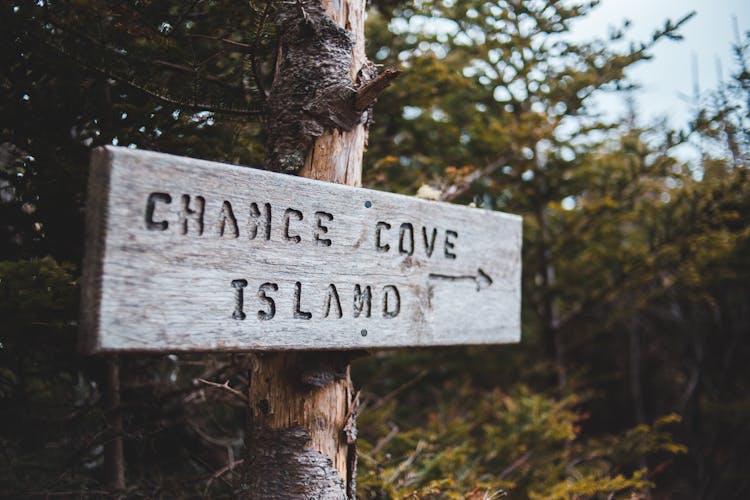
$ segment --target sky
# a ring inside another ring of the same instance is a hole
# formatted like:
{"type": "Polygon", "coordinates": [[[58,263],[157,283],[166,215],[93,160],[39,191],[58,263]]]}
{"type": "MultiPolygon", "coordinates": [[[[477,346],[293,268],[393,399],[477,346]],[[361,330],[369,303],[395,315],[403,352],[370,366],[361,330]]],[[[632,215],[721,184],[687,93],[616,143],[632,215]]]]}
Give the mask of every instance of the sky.
{"type": "MultiPolygon", "coordinates": [[[[626,38],[637,41],[647,40],[654,31],[663,26],[666,19],[676,21],[693,10],[697,13],[681,30],[685,40],[677,42],[663,39],[652,51],[654,59],[637,64],[627,75],[641,84],[642,89],[635,94],[642,121],[647,122],[666,117],[671,127],[684,128],[690,116],[690,101],[694,93],[694,67],[697,66],[698,81],[701,91],[715,89],[718,81],[717,59],[720,63],[725,80],[734,68],[732,46],[736,39],[732,16],[736,16],[741,34],[750,31],[750,0],[602,0],[601,4],[588,15],[572,26],[572,35],[577,38],[606,37],[610,26],[620,27],[626,18],[632,22],[626,38]]],[[[597,108],[606,115],[611,112],[616,117],[623,113],[624,105],[622,97],[610,97],[597,100],[597,108]]]]}

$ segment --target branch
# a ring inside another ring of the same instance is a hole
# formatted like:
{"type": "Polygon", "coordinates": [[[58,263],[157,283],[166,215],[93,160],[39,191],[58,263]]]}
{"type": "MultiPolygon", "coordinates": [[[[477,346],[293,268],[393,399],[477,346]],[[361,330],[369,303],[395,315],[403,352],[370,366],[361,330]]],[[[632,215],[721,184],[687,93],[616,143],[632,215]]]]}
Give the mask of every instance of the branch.
{"type": "Polygon", "coordinates": [[[241,392],[229,386],[229,382],[228,380],[221,384],[203,379],[199,377],[198,381],[207,385],[221,389],[237,397],[245,403],[248,404],[248,398],[241,392]]]}
{"type": "Polygon", "coordinates": [[[426,441],[420,439],[414,451],[398,466],[396,470],[391,476],[388,480],[388,483],[394,483],[403,472],[407,469],[413,464],[417,457],[427,445],[426,441]]]}
{"type": "Polygon", "coordinates": [[[384,396],[374,403],[370,409],[371,410],[377,409],[387,402],[392,399],[401,392],[406,389],[418,382],[428,374],[430,370],[424,369],[415,376],[400,386],[396,388],[389,393],[384,396]]]}
{"type": "Polygon", "coordinates": [[[350,408],[344,420],[345,424],[342,431],[346,437],[348,446],[355,443],[357,435],[356,424],[356,418],[359,410],[360,402],[360,396],[361,390],[355,394],[350,403],[350,408]]]}
{"type": "Polygon", "coordinates": [[[468,191],[474,183],[483,177],[490,175],[508,163],[507,158],[501,158],[480,169],[476,170],[465,177],[462,183],[448,187],[442,194],[440,198],[441,201],[452,201],[459,197],[468,191]]]}
{"type": "Polygon", "coordinates": [[[229,45],[237,47],[239,49],[248,50],[252,47],[248,44],[221,37],[202,34],[190,34],[186,36],[194,38],[199,38],[213,40],[222,42],[229,45]]]}
{"type": "Polygon", "coordinates": [[[499,479],[503,479],[511,473],[516,469],[526,463],[531,456],[531,452],[527,452],[521,456],[507,467],[497,476],[499,479]]]}
{"type": "Polygon", "coordinates": [[[389,422],[391,429],[387,435],[377,442],[375,446],[372,448],[371,453],[373,455],[377,455],[400,431],[399,427],[393,423],[389,422]]]}
{"type": "Polygon", "coordinates": [[[252,45],[249,51],[251,57],[251,61],[253,76],[257,87],[264,96],[268,97],[268,91],[265,87],[262,77],[262,73],[256,53],[260,43],[262,32],[269,14],[272,2],[268,0],[259,22],[252,45]]]}
{"type": "Polygon", "coordinates": [[[383,92],[403,71],[395,68],[388,68],[371,80],[364,84],[356,90],[355,110],[358,112],[363,112],[371,106],[383,92]]]}
{"type": "Polygon", "coordinates": [[[220,469],[211,476],[207,482],[206,486],[204,490],[204,496],[207,496],[209,490],[213,481],[221,477],[228,472],[232,471],[236,467],[244,463],[244,458],[239,460],[230,462],[228,465],[220,469]]]}
{"type": "MultiPolygon", "coordinates": [[[[226,105],[198,102],[194,95],[192,102],[170,95],[168,89],[153,89],[146,83],[140,83],[129,76],[115,71],[107,67],[102,67],[83,57],[77,52],[72,51],[60,41],[53,43],[47,33],[31,33],[31,36],[37,39],[48,49],[71,59],[81,67],[98,72],[108,78],[112,78],[123,84],[127,85],[165,103],[193,111],[208,111],[219,114],[247,116],[265,116],[265,109],[261,107],[235,107],[230,104],[226,105]]],[[[49,19],[49,22],[66,36],[73,35],[74,43],[82,40],[101,48],[106,52],[119,55],[115,48],[103,42],[62,24],[58,24],[49,19]]],[[[194,75],[195,71],[185,66],[159,60],[157,64],[175,71],[187,72],[194,75]]],[[[233,90],[234,86],[220,83],[218,79],[214,81],[210,77],[208,80],[233,90]]]]}
{"type": "MultiPolygon", "coordinates": [[[[158,59],[154,59],[149,63],[159,66],[191,75],[195,77],[200,72],[193,68],[187,66],[158,59]]],[[[203,73],[202,78],[225,88],[235,89],[236,87],[217,77],[203,73]]]]}

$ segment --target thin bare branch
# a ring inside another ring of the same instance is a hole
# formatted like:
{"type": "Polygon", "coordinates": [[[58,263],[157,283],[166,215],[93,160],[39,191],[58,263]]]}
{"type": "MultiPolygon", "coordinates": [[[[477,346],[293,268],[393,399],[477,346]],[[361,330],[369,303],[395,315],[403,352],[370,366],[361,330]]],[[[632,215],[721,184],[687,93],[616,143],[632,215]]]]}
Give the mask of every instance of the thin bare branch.
{"type": "Polygon", "coordinates": [[[388,480],[389,484],[395,482],[401,474],[409,468],[414,462],[419,454],[420,454],[427,444],[427,442],[423,440],[419,440],[415,449],[397,468],[395,472],[391,476],[388,480]]]}
{"type": "Polygon", "coordinates": [[[251,49],[251,45],[233,40],[225,38],[202,34],[192,33],[188,35],[189,37],[206,39],[211,40],[222,42],[228,45],[236,47],[239,49],[247,50],[251,49]]]}
{"type": "Polygon", "coordinates": [[[235,396],[241,400],[246,404],[248,403],[248,399],[246,395],[239,391],[231,387],[228,380],[221,384],[203,379],[199,377],[198,381],[204,384],[221,389],[235,396]]]}
{"type": "Polygon", "coordinates": [[[501,158],[480,169],[476,170],[465,177],[462,183],[451,186],[443,192],[440,198],[441,201],[453,201],[468,191],[475,182],[482,178],[490,175],[508,163],[506,158],[501,158]]]}
{"type": "Polygon", "coordinates": [[[371,453],[372,455],[376,455],[399,433],[400,429],[399,427],[391,422],[388,423],[391,428],[388,434],[377,442],[375,446],[372,448],[371,453]]]}
{"type": "Polygon", "coordinates": [[[408,381],[396,388],[378,400],[372,405],[371,409],[375,409],[381,406],[401,392],[419,381],[426,376],[430,372],[426,369],[419,372],[416,376],[412,378],[408,381]]]}
{"type": "Polygon", "coordinates": [[[211,476],[208,480],[204,492],[204,496],[207,495],[211,485],[213,481],[217,479],[222,477],[226,473],[231,471],[238,466],[244,464],[244,458],[239,460],[230,462],[228,465],[220,469],[211,476]]]}

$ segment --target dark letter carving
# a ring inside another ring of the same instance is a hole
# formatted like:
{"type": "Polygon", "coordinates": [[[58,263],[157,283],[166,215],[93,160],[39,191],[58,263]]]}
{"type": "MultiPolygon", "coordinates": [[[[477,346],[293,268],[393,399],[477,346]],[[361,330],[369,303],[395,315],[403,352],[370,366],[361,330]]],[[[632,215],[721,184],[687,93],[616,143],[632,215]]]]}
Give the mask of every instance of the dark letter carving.
{"type": "Polygon", "coordinates": [[[383,318],[394,318],[399,314],[400,310],[400,295],[397,288],[392,285],[387,285],[383,287],[383,318]],[[389,297],[391,291],[394,299],[392,304],[393,308],[389,308],[389,297]]]}
{"type": "Polygon", "coordinates": [[[295,285],[294,310],[293,314],[295,319],[302,319],[307,320],[311,319],[312,315],[310,312],[302,311],[301,308],[301,286],[302,286],[300,282],[296,282],[295,285]]]}
{"type": "Polygon", "coordinates": [[[400,225],[399,240],[399,253],[402,255],[412,255],[414,252],[414,234],[413,227],[411,223],[404,223],[400,225]],[[405,246],[405,239],[408,244],[408,250],[405,246]]]}
{"type": "Polygon", "coordinates": [[[435,228],[432,229],[432,233],[431,240],[428,240],[427,228],[423,226],[422,229],[422,233],[424,242],[425,250],[427,257],[431,257],[434,250],[435,242],[437,234],[437,229],[435,228]]]}
{"type": "Polygon", "coordinates": [[[279,286],[275,283],[267,283],[263,283],[263,284],[259,287],[258,294],[259,299],[266,304],[268,308],[268,312],[261,310],[258,311],[257,315],[260,320],[271,320],[275,316],[276,310],[274,299],[265,294],[270,291],[277,292],[279,286]]]}
{"type": "Polygon", "coordinates": [[[288,241],[292,241],[298,244],[301,240],[301,237],[298,235],[290,235],[290,219],[292,215],[299,221],[303,220],[303,213],[297,209],[287,208],[284,215],[284,238],[288,241]]]}
{"type": "Polygon", "coordinates": [[[250,218],[248,225],[249,239],[255,239],[258,233],[258,228],[261,223],[264,229],[264,235],[266,241],[270,240],[271,234],[271,207],[270,203],[264,203],[264,214],[261,213],[257,203],[252,202],[250,206],[250,218]],[[261,218],[261,214],[263,217],[263,221],[257,221],[261,218]]]}
{"type": "Polygon", "coordinates": [[[450,237],[458,238],[458,233],[451,230],[447,230],[444,243],[444,254],[446,258],[451,259],[456,259],[456,254],[451,252],[454,248],[454,242],[450,241],[450,237]]]}
{"type": "Polygon", "coordinates": [[[172,199],[170,195],[166,193],[161,193],[155,192],[148,195],[145,217],[146,228],[149,230],[165,231],[168,227],[168,223],[166,220],[158,222],[153,221],[153,219],[156,201],[164,202],[166,204],[170,204],[172,199]]]}
{"type": "Polygon", "coordinates": [[[357,319],[364,310],[365,317],[371,317],[371,286],[366,286],[363,292],[360,285],[356,284],[354,290],[354,300],[353,315],[357,319]]]}
{"type": "Polygon", "coordinates": [[[188,232],[188,224],[191,219],[197,226],[198,236],[202,235],[204,227],[204,220],[205,199],[201,196],[196,196],[195,201],[196,209],[192,210],[190,207],[190,196],[184,193],[181,198],[182,204],[180,215],[181,233],[185,236],[188,232]]]}
{"type": "Polygon", "coordinates": [[[377,222],[376,226],[375,237],[375,243],[377,252],[385,253],[389,251],[390,247],[387,243],[383,245],[382,242],[381,232],[383,229],[387,230],[391,230],[391,225],[386,222],[377,222]]]}
{"type": "Polygon", "coordinates": [[[239,231],[236,219],[230,202],[225,200],[222,205],[222,208],[219,217],[219,236],[223,238],[227,229],[227,223],[229,223],[228,233],[231,238],[237,238],[239,235],[239,231]]]}
{"type": "Polygon", "coordinates": [[[237,280],[232,280],[231,285],[235,290],[235,309],[232,315],[232,318],[238,320],[244,320],[246,316],[243,310],[244,300],[244,288],[247,287],[248,283],[245,279],[239,279],[237,280]]]}
{"type": "Polygon", "coordinates": [[[314,239],[316,244],[324,246],[331,246],[332,242],[331,239],[321,238],[320,237],[321,234],[326,234],[328,231],[328,227],[321,224],[324,218],[329,222],[333,220],[333,215],[326,212],[319,211],[315,213],[316,223],[316,227],[314,231],[314,239]]]}
{"type": "Polygon", "coordinates": [[[324,304],[324,312],[323,316],[324,318],[329,316],[332,303],[334,302],[337,313],[336,313],[338,318],[342,318],[342,310],[339,297],[336,288],[334,284],[330,284],[326,292],[326,296],[324,304]]]}

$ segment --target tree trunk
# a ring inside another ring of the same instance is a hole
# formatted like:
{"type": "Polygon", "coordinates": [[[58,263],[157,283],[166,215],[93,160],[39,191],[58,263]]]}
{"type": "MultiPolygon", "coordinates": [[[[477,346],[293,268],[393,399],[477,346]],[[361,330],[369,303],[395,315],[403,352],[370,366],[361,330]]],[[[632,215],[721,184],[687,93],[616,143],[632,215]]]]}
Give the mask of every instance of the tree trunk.
{"type": "Polygon", "coordinates": [[[561,336],[559,315],[552,290],[556,281],[549,242],[550,238],[546,209],[543,205],[538,205],[536,213],[538,225],[540,229],[538,256],[538,274],[541,278],[542,297],[538,305],[541,322],[542,335],[546,356],[555,364],[558,386],[559,390],[565,390],[567,383],[567,374],[564,359],[564,344],[561,336]]]}
{"type": "MultiPolygon", "coordinates": [[[[295,353],[281,352],[255,355],[250,374],[246,454],[240,492],[242,498],[265,499],[295,499],[300,498],[341,499],[354,498],[356,462],[356,451],[354,447],[356,407],[349,367],[349,353],[317,352],[295,353]]],[[[367,132],[363,124],[355,124],[349,131],[331,127],[314,139],[299,174],[305,177],[357,186],[361,185],[362,156],[367,132]]],[[[354,35],[349,76],[354,86],[360,69],[366,62],[364,52],[364,0],[324,0],[322,4],[328,17],[354,35]]],[[[295,148],[293,144],[278,154],[272,151],[271,157],[277,159],[295,148]]],[[[310,12],[300,13],[311,23],[317,22],[310,12]]],[[[308,60],[301,64],[320,65],[318,60],[308,60]]],[[[283,136],[287,130],[275,130],[272,134],[283,136]]],[[[310,2],[300,2],[300,10],[310,2]]]]}
{"type": "Polygon", "coordinates": [[[106,383],[105,392],[107,427],[111,435],[104,447],[105,481],[108,489],[113,493],[120,492],[125,489],[125,469],[123,445],[123,424],[120,393],[120,360],[118,355],[113,355],[106,359],[106,383]]]}
{"type": "MultiPolygon", "coordinates": [[[[327,131],[315,141],[311,150],[299,175],[304,177],[361,187],[362,171],[362,160],[367,134],[365,126],[361,124],[348,131],[335,129],[327,131]]],[[[365,0],[323,0],[322,3],[327,14],[338,24],[353,34],[352,63],[349,76],[353,82],[357,82],[359,70],[366,65],[364,26],[365,0]]]]}

